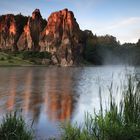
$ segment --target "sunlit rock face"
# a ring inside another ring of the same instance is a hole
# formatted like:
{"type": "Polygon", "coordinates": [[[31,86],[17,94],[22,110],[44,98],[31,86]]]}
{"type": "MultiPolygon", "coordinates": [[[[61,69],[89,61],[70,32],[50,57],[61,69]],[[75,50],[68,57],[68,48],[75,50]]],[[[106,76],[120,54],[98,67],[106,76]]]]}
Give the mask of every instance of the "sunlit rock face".
{"type": "Polygon", "coordinates": [[[82,33],[82,32],[79,27],[78,23],[77,23],[73,13],[73,12],[67,10],[69,9],[64,9],[64,10],[57,12],[52,13],[48,19],[48,22],[46,27],[42,33],[41,36],[40,44],[41,48],[41,51],[47,51],[52,53],[53,57],[52,56],[52,60],[55,64],[57,63],[63,66],[73,65],[74,63],[78,63],[78,59],[82,51],[83,46],[82,33]]]}
{"type": "Polygon", "coordinates": [[[0,47],[3,51],[3,49],[10,50],[18,50],[17,43],[21,34],[23,31],[23,26],[24,28],[26,21],[27,23],[27,17],[25,17],[21,15],[20,14],[15,16],[11,14],[9,14],[7,15],[1,16],[0,19],[0,47]]]}
{"type": "Polygon", "coordinates": [[[13,45],[14,47],[15,42],[15,38],[17,30],[16,29],[16,23],[13,15],[8,15],[1,17],[0,24],[0,48],[3,49],[12,49],[13,45]]]}
{"type": "Polygon", "coordinates": [[[22,33],[18,42],[18,48],[21,50],[29,50],[38,51],[40,50],[39,41],[41,31],[43,30],[47,23],[44,19],[43,21],[42,15],[41,17],[40,11],[41,10],[37,9],[32,13],[32,17],[29,17],[28,20],[27,24],[24,27],[24,32],[22,33]]]}
{"type": "Polygon", "coordinates": [[[18,46],[18,50],[31,50],[32,44],[33,43],[32,40],[30,33],[29,25],[29,21],[28,20],[27,25],[24,26],[24,28],[23,32],[20,37],[17,44],[18,46]]]}
{"type": "Polygon", "coordinates": [[[80,29],[78,23],[77,23],[73,13],[67,9],[52,13],[48,19],[48,22],[42,18],[41,14],[39,9],[35,9],[33,12],[31,17],[27,17],[20,15],[22,14],[16,15],[11,15],[13,14],[8,15],[0,16],[0,48],[3,49],[17,50],[22,51],[26,50],[39,51],[47,51],[51,53],[52,55],[52,60],[51,60],[53,64],[57,64],[63,66],[70,66],[78,63],[84,47],[83,48],[84,44],[83,33],[80,29]]]}

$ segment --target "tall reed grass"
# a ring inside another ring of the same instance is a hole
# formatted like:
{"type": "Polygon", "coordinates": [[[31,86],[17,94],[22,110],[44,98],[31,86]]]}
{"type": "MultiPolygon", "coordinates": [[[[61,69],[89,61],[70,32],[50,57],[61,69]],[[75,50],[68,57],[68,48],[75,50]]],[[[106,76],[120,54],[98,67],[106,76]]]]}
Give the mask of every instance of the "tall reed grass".
{"type": "Polygon", "coordinates": [[[99,113],[94,112],[94,114],[93,115],[87,114],[85,118],[85,122],[84,122],[82,127],[81,127],[76,124],[72,125],[73,124],[68,123],[62,126],[63,133],[62,134],[62,140],[140,140],[140,82],[135,79],[134,77],[130,76],[129,77],[127,86],[123,89],[122,93],[122,97],[118,105],[117,102],[116,104],[112,91],[114,90],[110,90],[110,97],[109,106],[104,112],[102,101],[101,92],[99,93],[100,97],[100,109],[99,113]]]}
{"type": "Polygon", "coordinates": [[[14,113],[10,113],[6,114],[6,115],[3,119],[1,124],[0,125],[0,140],[33,140],[33,132],[31,128],[26,125],[24,120],[22,116],[17,114],[15,111],[14,113]]]}

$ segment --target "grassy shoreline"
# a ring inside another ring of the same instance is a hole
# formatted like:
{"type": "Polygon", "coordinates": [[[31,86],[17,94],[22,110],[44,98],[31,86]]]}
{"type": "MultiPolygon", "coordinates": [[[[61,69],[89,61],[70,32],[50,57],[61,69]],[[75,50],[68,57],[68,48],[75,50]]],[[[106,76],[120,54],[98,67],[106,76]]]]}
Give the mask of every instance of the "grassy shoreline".
{"type": "Polygon", "coordinates": [[[46,52],[0,52],[0,67],[11,67],[18,66],[25,67],[29,66],[27,67],[34,66],[48,66],[49,64],[50,58],[50,54],[46,52]],[[44,64],[43,65],[43,60],[46,61],[48,60],[48,64],[47,62],[44,64]]]}
{"type": "Polygon", "coordinates": [[[14,65],[10,65],[6,64],[8,65],[0,65],[0,67],[48,67],[52,65],[37,65],[35,64],[31,65],[23,65],[25,64],[21,65],[23,64],[19,65],[15,64],[14,65]]]}
{"type": "MultiPolygon", "coordinates": [[[[27,51],[13,52],[9,51],[11,52],[4,52],[0,51],[0,67],[18,67],[16,66],[21,67],[46,67],[50,66],[61,67],[60,64],[55,64],[55,66],[52,62],[51,58],[51,54],[47,52],[39,52],[27,51]]],[[[77,67],[81,66],[79,67],[88,66],[96,66],[87,61],[83,59],[81,59],[81,62],[79,64],[71,66],[67,66],[69,67],[73,67],[77,66],[77,67]]]]}

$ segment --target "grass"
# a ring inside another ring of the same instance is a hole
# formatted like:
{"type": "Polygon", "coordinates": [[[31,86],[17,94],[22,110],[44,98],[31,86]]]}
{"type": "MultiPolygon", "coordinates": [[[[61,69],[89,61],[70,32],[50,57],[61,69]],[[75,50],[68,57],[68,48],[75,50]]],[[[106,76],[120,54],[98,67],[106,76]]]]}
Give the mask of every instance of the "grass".
{"type": "Polygon", "coordinates": [[[104,112],[103,108],[101,95],[100,98],[100,109],[99,113],[94,112],[94,114],[93,115],[87,114],[85,118],[85,121],[81,127],[76,124],[73,125],[69,123],[65,124],[62,128],[63,132],[62,136],[62,140],[140,140],[140,82],[136,81],[131,75],[128,79],[128,84],[124,89],[122,94],[123,96],[119,104],[117,104],[112,96],[112,90],[110,90],[110,101],[109,106],[104,112]]]}
{"type": "Polygon", "coordinates": [[[43,59],[47,59],[49,60],[51,59],[51,55],[47,52],[34,52],[30,51],[20,52],[10,52],[6,51],[8,52],[0,52],[0,66],[28,66],[39,65],[43,65],[42,62],[43,59]]]}
{"type": "Polygon", "coordinates": [[[4,117],[0,126],[0,140],[33,140],[33,133],[31,128],[27,127],[24,120],[22,116],[17,115],[17,114],[15,111],[14,113],[10,113],[8,114],[4,117]]]}
{"type": "Polygon", "coordinates": [[[33,65],[33,63],[28,60],[24,60],[24,59],[10,54],[2,52],[0,52],[0,66],[9,66],[20,65],[18,66],[23,65],[33,65]]]}

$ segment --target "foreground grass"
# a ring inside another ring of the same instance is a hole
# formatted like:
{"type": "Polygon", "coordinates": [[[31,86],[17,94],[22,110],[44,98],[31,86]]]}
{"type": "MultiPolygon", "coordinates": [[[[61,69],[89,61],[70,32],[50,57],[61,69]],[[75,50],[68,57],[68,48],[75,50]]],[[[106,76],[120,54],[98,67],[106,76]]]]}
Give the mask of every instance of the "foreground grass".
{"type": "Polygon", "coordinates": [[[24,121],[22,116],[18,116],[16,113],[16,112],[14,113],[10,113],[8,114],[4,117],[2,122],[0,126],[0,140],[33,140],[33,134],[31,129],[28,129],[30,128],[26,126],[25,121],[24,121]]]}
{"type": "Polygon", "coordinates": [[[140,86],[140,82],[135,81],[131,76],[128,81],[128,86],[124,89],[123,93],[123,97],[120,102],[118,106],[112,96],[112,92],[110,89],[110,101],[109,108],[104,111],[103,112],[102,99],[100,95],[100,99],[101,101],[100,104],[100,110],[98,114],[95,113],[92,115],[87,114],[85,118],[85,122],[84,122],[82,127],[79,127],[76,123],[75,125],[71,125],[70,123],[67,124],[62,127],[63,132],[62,136],[62,140],[140,140],[140,86]]]}

